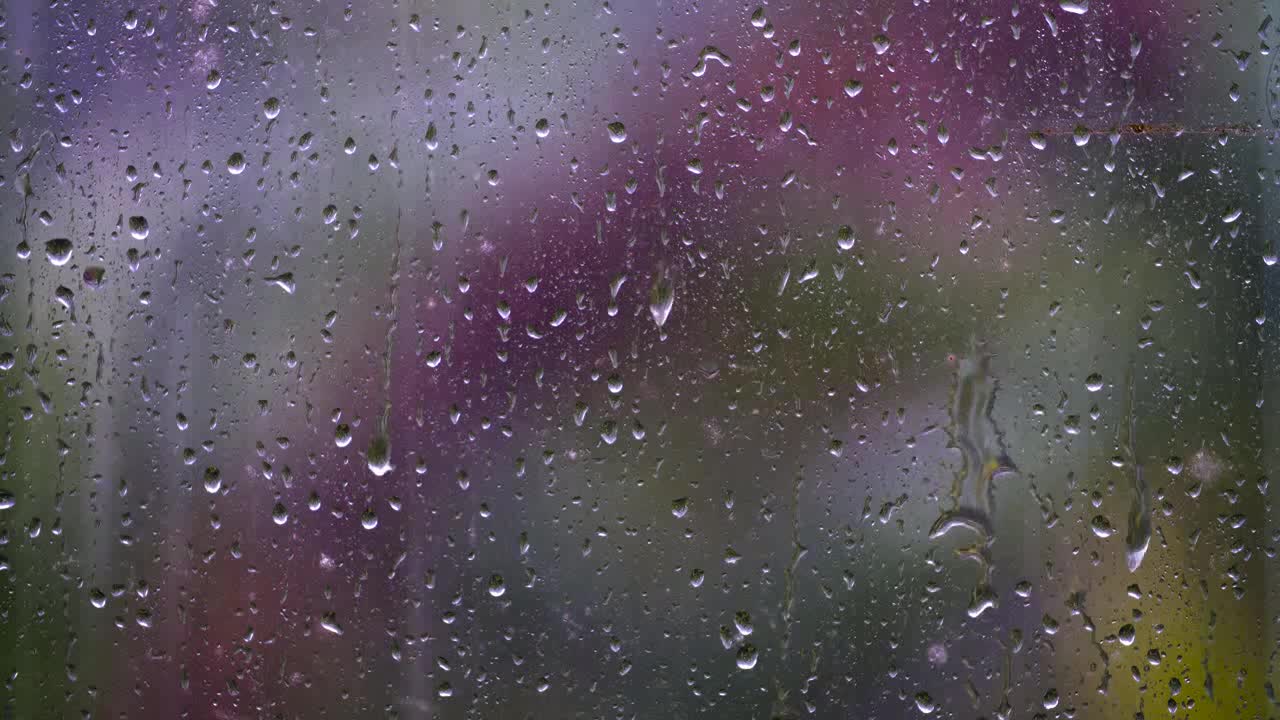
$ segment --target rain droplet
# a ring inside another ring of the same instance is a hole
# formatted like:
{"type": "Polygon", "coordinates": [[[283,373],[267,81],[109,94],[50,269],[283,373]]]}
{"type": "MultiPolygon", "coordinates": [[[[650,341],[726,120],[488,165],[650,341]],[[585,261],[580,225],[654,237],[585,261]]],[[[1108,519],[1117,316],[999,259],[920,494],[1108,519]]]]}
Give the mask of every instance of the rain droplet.
{"type": "Polygon", "coordinates": [[[696,77],[701,77],[706,73],[708,65],[707,60],[713,60],[725,67],[732,67],[732,62],[729,57],[713,46],[705,46],[700,54],[698,61],[692,71],[692,74],[696,77]]]}
{"type": "Polygon", "coordinates": [[[669,278],[663,275],[656,279],[650,293],[650,303],[649,308],[653,319],[659,330],[663,327],[669,317],[674,301],[674,288],[669,278]]]}
{"type": "Polygon", "coordinates": [[[211,466],[206,468],[204,475],[204,487],[206,491],[211,494],[218,493],[222,486],[220,470],[211,466]]]}
{"type": "Polygon", "coordinates": [[[491,596],[497,598],[505,594],[506,588],[504,581],[501,575],[495,574],[489,579],[488,591],[491,596]]]}
{"type": "Polygon", "coordinates": [[[1109,519],[1102,515],[1096,515],[1092,520],[1090,524],[1091,529],[1094,535],[1103,539],[1107,538],[1114,534],[1114,528],[1109,519]]]}
{"type": "Polygon", "coordinates": [[[687,497],[681,497],[672,501],[671,508],[672,515],[677,518],[683,518],[687,513],[689,505],[687,497]]]}
{"type": "Polygon", "coordinates": [[[627,133],[625,125],[621,122],[616,121],[608,124],[607,129],[610,140],[615,144],[624,142],[627,137],[627,133]]]}
{"type": "Polygon", "coordinates": [[[265,277],[263,279],[266,283],[275,285],[288,294],[292,295],[296,290],[296,285],[292,272],[286,272],[278,275],[265,277]]]}
{"type": "Polygon", "coordinates": [[[380,433],[372,438],[366,453],[367,466],[375,476],[381,477],[390,472],[393,468],[390,457],[390,443],[387,435],[380,433]]]}
{"type": "Polygon", "coordinates": [[[45,243],[46,256],[49,262],[56,266],[61,266],[66,264],[71,257],[73,248],[70,240],[65,238],[58,238],[50,240],[45,243]]]}
{"type": "Polygon", "coordinates": [[[135,240],[145,240],[149,234],[149,224],[146,218],[142,216],[131,216],[128,222],[130,234],[135,240]]]}
{"type": "Polygon", "coordinates": [[[321,627],[325,630],[331,633],[339,636],[343,635],[343,630],[338,622],[334,613],[330,612],[325,614],[321,620],[321,627]]]}
{"type": "Polygon", "coordinates": [[[350,426],[345,423],[335,426],[335,445],[340,448],[348,447],[352,439],[350,426]]]}
{"type": "Polygon", "coordinates": [[[755,646],[748,643],[740,647],[737,653],[736,660],[736,664],[739,669],[746,670],[750,670],[756,666],[758,659],[758,652],[755,646]]]}
{"type": "Polygon", "coordinates": [[[837,244],[840,250],[845,251],[852,250],[856,243],[856,239],[853,231],[851,227],[847,225],[842,225],[837,232],[837,244]]]}
{"type": "Polygon", "coordinates": [[[105,282],[105,268],[98,266],[91,266],[85,269],[83,276],[85,285],[91,288],[96,289],[102,286],[105,282]]]}
{"type": "Polygon", "coordinates": [[[245,158],[241,152],[233,152],[228,158],[226,164],[227,171],[233,175],[239,175],[245,171],[247,165],[245,158]]]}

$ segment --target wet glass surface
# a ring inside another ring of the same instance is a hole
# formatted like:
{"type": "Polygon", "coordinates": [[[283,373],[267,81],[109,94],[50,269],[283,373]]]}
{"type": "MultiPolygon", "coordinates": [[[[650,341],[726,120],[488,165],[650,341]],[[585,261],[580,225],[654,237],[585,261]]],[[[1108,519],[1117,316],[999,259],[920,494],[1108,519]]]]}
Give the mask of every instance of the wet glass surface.
{"type": "Polygon", "coordinates": [[[320,3],[186,0],[166,5],[10,1],[0,12],[0,384],[0,666],[5,717],[376,718],[906,717],[989,718],[1269,717],[1275,714],[1277,575],[1271,467],[1277,462],[1277,95],[1275,3],[1207,6],[1186,2],[739,4],[726,2],[320,3]]]}

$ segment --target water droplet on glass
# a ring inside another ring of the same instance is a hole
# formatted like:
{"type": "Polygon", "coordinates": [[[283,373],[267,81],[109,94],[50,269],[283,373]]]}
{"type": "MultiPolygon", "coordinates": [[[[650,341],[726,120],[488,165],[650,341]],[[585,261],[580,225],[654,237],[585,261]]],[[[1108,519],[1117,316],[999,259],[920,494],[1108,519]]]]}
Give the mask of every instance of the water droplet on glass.
{"type": "Polygon", "coordinates": [[[488,591],[491,596],[497,598],[505,594],[506,588],[504,581],[501,575],[495,574],[489,579],[488,591]]]}
{"type": "Polygon", "coordinates": [[[390,456],[390,447],[389,438],[386,434],[378,433],[371,440],[366,453],[367,468],[376,476],[383,477],[393,469],[390,456]]]}
{"type": "Polygon", "coordinates": [[[269,284],[275,285],[288,294],[292,295],[296,290],[296,286],[292,272],[287,272],[277,275],[264,277],[263,280],[269,284]]]}
{"type": "Polygon", "coordinates": [[[339,636],[343,635],[343,630],[341,626],[338,622],[335,614],[331,612],[325,614],[321,620],[321,627],[328,632],[339,636]]]}
{"type": "Polygon", "coordinates": [[[848,225],[842,225],[837,232],[837,243],[839,250],[846,251],[852,250],[856,243],[856,239],[852,228],[848,225]]]}
{"type": "Polygon", "coordinates": [[[50,263],[56,266],[61,266],[66,264],[71,257],[73,248],[70,240],[65,238],[58,238],[47,241],[45,244],[46,257],[50,263]]]}
{"type": "Polygon", "coordinates": [[[86,268],[83,274],[84,284],[92,289],[100,288],[105,282],[105,268],[98,266],[91,266],[86,268]]]}
{"type": "Polygon", "coordinates": [[[340,448],[348,447],[352,439],[351,431],[349,425],[343,423],[335,426],[335,445],[340,448]]]}
{"type": "Polygon", "coordinates": [[[655,281],[650,292],[650,301],[649,308],[653,319],[658,328],[662,328],[668,319],[674,303],[674,287],[671,281],[664,275],[660,275],[655,281]]]}
{"type": "Polygon", "coordinates": [[[750,670],[756,666],[758,659],[758,652],[755,646],[748,643],[741,646],[737,652],[736,659],[736,664],[739,669],[746,670],[750,670]]]}
{"type": "Polygon", "coordinates": [[[128,221],[129,230],[132,237],[136,240],[145,240],[149,234],[149,224],[146,218],[142,216],[131,216],[128,221]]]}
{"type": "Polygon", "coordinates": [[[1109,537],[1115,533],[1114,528],[1109,519],[1103,515],[1096,515],[1092,520],[1090,524],[1091,529],[1094,535],[1104,539],[1109,537]]]}
{"type": "Polygon", "coordinates": [[[213,494],[218,493],[222,486],[220,469],[210,466],[205,469],[203,482],[206,492],[213,494]]]}
{"type": "Polygon", "coordinates": [[[683,497],[672,500],[671,509],[672,515],[677,518],[683,518],[687,513],[689,505],[688,498],[683,497]]]}

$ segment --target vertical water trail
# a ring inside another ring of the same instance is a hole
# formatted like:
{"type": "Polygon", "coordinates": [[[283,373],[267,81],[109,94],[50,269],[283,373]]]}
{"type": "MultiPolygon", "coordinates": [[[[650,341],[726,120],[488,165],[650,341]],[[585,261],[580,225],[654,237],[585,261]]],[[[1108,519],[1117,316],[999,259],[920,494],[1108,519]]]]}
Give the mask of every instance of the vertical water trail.
{"type": "Polygon", "coordinates": [[[974,545],[959,549],[957,554],[978,562],[980,574],[967,613],[976,618],[997,603],[991,584],[993,569],[989,548],[995,537],[992,518],[994,511],[994,477],[1017,471],[1005,449],[1002,434],[991,417],[997,384],[990,370],[990,357],[983,344],[972,338],[968,356],[955,358],[956,376],[951,405],[951,445],[962,453],[962,465],[955,478],[952,488],[952,507],[942,513],[930,529],[929,537],[937,540],[955,529],[964,528],[977,536],[974,545]]]}
{"type": "Polygon", "coordinates": [[[394,247],[391,264],[388,319],[383,360],[383,387],[384,403],[382,413],[366,454],[366,458],[369,469],[375,476],[381,477],[392,470],[389,428],[392,409],[392,396],[391,392],[392,374],[393,343],[398,324],[397,318],[399,269],[401,249],[400,231],[402,215],[402,207],[397,212],[397,220],[394,232],[394,247]]]}
{"type": "Polygon", "coordinates": [[[1143,474],[1143,465],[1138,455],[1136,440],[1136,415],[1135,408],[1136,376],[1131,368],[1129,375],[1129,384],[1127,404],[1127,428],[1126,451],[1133,469],[1133,496],[1128,518],[1125,542],[1127,566],[1130,572],[1136,572],[1141,565],[1148,549],[1151,535],[1151,521],[1150,492],[1143,474]]]}

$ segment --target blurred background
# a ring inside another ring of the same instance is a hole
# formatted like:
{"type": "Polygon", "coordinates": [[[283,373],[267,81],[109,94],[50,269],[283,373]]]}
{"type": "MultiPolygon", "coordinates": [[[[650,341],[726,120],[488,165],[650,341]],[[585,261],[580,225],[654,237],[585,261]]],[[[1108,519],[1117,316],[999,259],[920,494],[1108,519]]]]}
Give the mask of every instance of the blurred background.
{"type": "Polygon", "coordinates": [[[145,5],[8,0],[0,11],[0,384],[0,670],[4,718],[395,718],[880,717],[1017,718],[1274,717],[1280,584],[1270,468],[1280,461],[1276,153],[1275,2],[1211,7],[1181,0],[1034,3],[382,2],[191,0],[145,5]]]}

